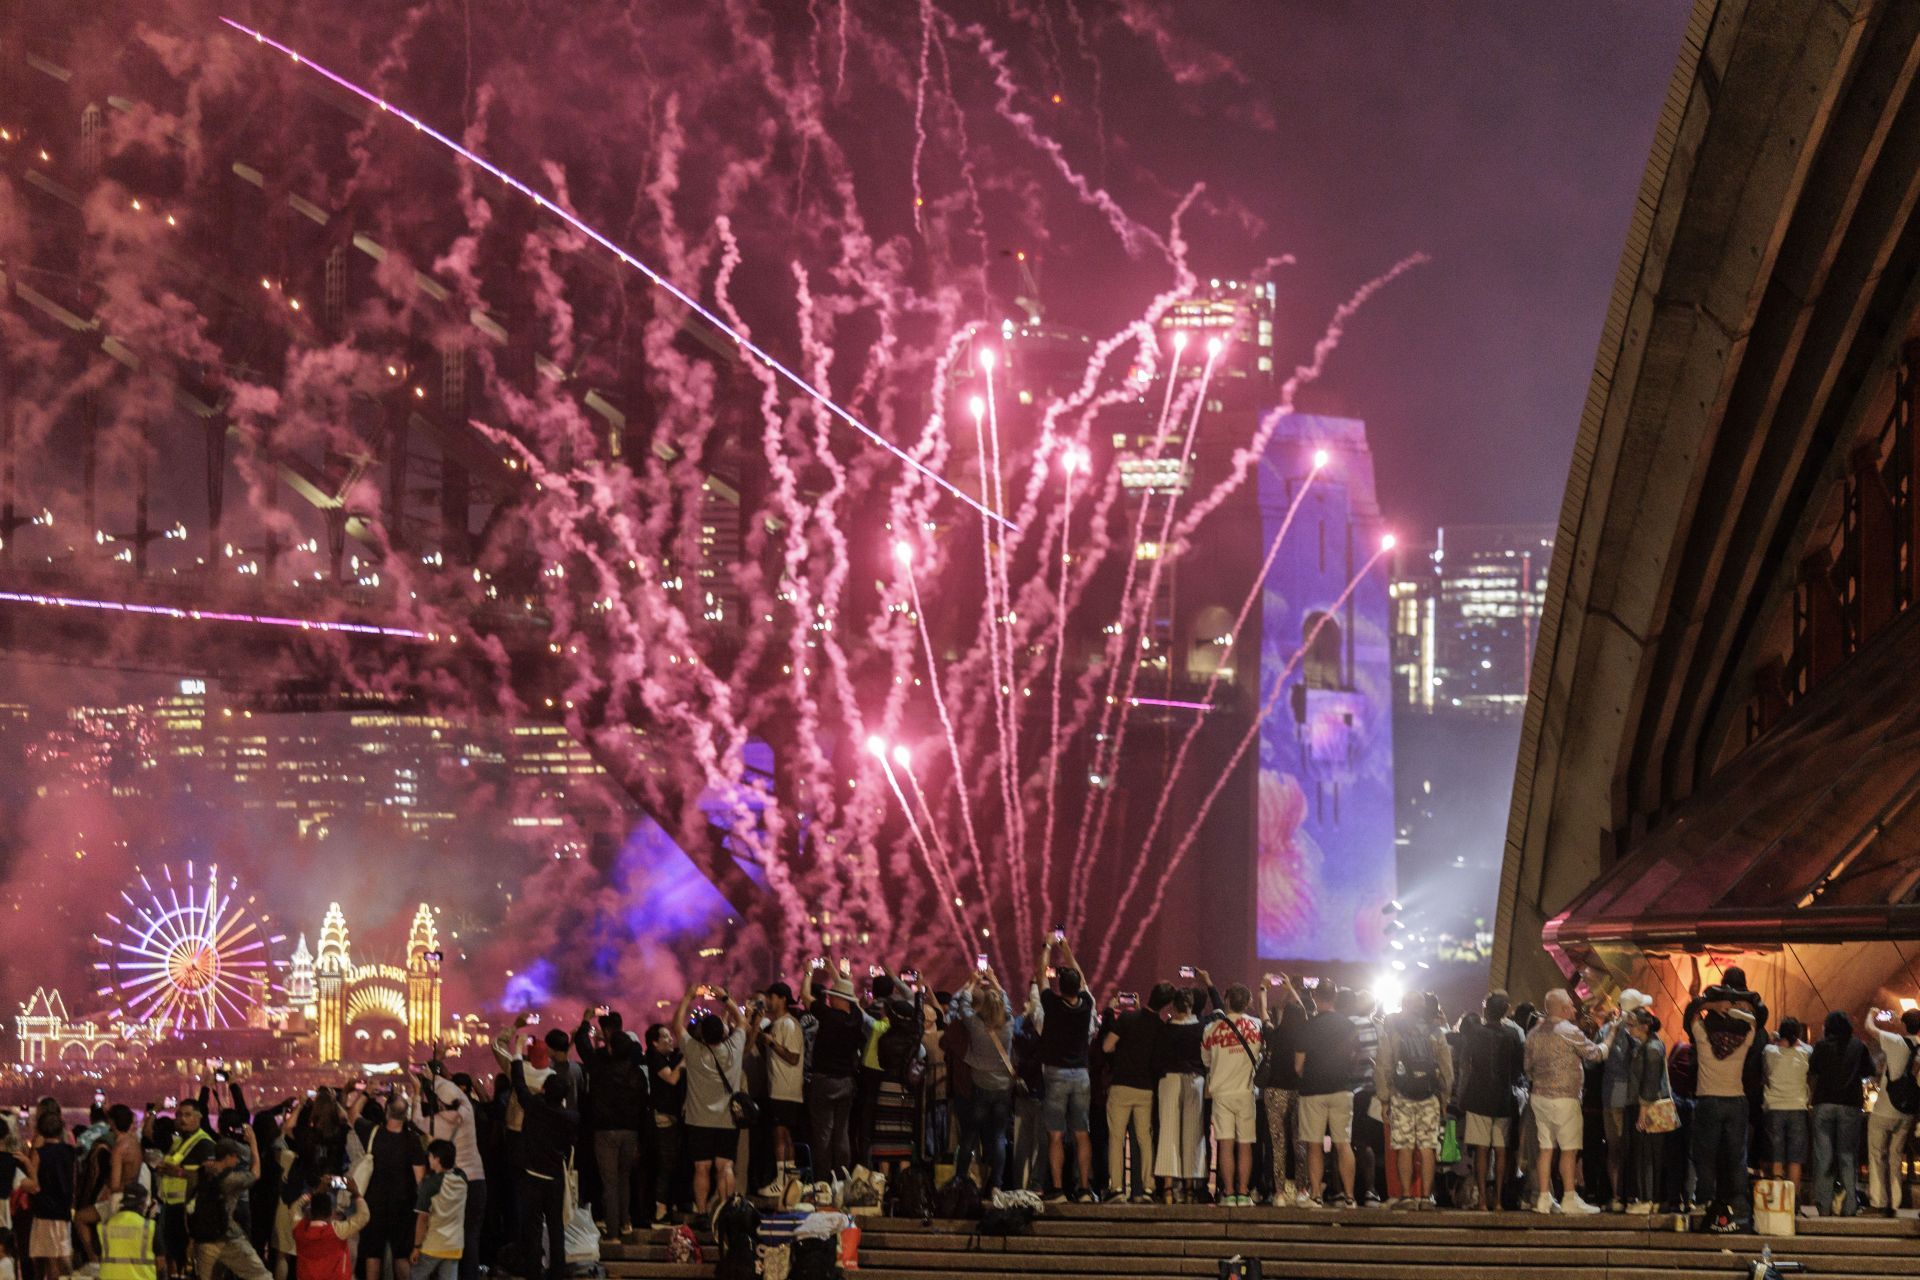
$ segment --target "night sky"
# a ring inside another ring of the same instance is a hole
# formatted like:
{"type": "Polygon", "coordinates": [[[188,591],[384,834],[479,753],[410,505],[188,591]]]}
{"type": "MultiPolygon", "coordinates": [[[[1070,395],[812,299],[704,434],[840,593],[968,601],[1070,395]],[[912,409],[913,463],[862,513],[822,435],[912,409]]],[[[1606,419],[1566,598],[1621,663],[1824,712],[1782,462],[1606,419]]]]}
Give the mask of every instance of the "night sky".
{"type": "Polygon", "coordinates": [[[1330,310],[1356,285],[1407,253],[1424,249],[1434,261],[1383,292],[1352,326],[1324,381],[1301,397],[1303,408],[1367,418],[1386,513],[1416,535],[1442,522],[1551,521],[1557,517],[1575,432],[1627,223],[1690,5],[1674,0],[1519,3],[1508,0],[1356,0],[1349,2],[1252,1],[1181,5],[1179,22],[1197,45],[1230,53],[1248,82],[1219,78],[1176,97],[1188,110],[1170,119],[1165,98],[1114,91],[1127,72],[1117,56],[1106,67],[1108,123],[1138,161],[1175,189],[1204,178],[1213,196],[1237,198],[1266,228],[1245,238],[1228,216],[1204,223],[1195,235],[1195,263],[1205,272],[1245,272],[1248,258],[1292,252],[1299,265],[1280,269],[1280,353],[1289,361],[1311,344],[1330,310]],[[1265,105],[1272,129],[1237,120],[1246,101],[1265,105]]]}

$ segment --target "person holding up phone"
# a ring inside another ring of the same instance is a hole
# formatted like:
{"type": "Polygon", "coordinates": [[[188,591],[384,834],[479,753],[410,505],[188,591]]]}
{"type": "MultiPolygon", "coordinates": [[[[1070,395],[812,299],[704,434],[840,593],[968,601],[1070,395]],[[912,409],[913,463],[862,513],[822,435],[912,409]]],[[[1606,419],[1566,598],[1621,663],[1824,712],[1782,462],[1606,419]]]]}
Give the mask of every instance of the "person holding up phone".
{"type": "Polygon", "coordinates": [[[955,1159],[955,1177],[968,1177],[976,1157],[983,1163],[983,1185],[987,1194],[1006,1185],[1006,1161],[1016,1083],[1011,1060],[1013,1030],[1008,998],[992,969],[978,967],[953,997],[953,1015],[964,1028],[967,1039],[965,1059],[971,1086],[960,1115],[959,1142],[955,1159]]]}
{"type": "Polygon", "coordinates": [[[1088,1049],[1096,1026],[1094,997],[1085,988],[1085,981],[1063,929],[1056,927],[1041,947],[1035,969],[1036,976],[1054,967],[1054,987],[1040,988],[1035,978],[1041,1064],[1045,1088],[1042,1120],[1048,1135],[1048,1159],[1053,1182],[1049,1200],[1058,1203],[1068,1200],[1065,1151],[1069,1135],[1074,1146],[1078,1185],[1071,1198],[1084,1203],[1094,1201],[1089,1113],[1091,1093],[1088,1049]],[[1059,965],[1052,964],[1057,949],[1059,965]]]}
{"type": "Polygon", "coordinates": [[[1154,1050],[1162,1028],[1162,1013],[1172,1002],[1175,988],[1165,982],[1155,985],[1143,1010],[1135,997],[1130,1008],[1118,998],[1109,1007],[1102,1025],[1102,1046],[1111,1071],[1106,1108],[1108,1140],[1108,1199],[1116,1201],[1130,1197],[1134,1204],[1151,1204],[1152,1121],[1155,1087],[1154,1050]],[[1130,1172],[1128,1160],[1130,1132],[1133,1139],[1130,1172]]]}

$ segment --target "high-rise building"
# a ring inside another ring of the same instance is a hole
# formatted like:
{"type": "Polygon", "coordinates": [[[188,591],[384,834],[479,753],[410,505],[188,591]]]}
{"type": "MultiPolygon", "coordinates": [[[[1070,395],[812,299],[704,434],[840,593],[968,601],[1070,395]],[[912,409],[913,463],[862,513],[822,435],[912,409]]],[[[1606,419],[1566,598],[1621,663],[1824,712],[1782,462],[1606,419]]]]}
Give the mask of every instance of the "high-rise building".
{"type": "Polygon", "coordinates": [[[1530,674],[1533,641],[1546,594],[1546,571],[1551,559],[1554,532],[1549,525],[1443,526],[1434,554],[1438,596],[1435,609],[1432,702],[1471,713],[1518,716],[1524,708],[1530,674]]]}

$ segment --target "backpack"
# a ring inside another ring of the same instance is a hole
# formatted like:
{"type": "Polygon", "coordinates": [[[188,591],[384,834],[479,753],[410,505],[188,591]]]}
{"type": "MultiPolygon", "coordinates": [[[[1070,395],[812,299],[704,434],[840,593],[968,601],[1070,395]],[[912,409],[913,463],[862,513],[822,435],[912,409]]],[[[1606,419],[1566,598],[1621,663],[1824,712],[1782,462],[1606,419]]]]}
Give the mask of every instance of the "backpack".
{"type": "Polygon", "coordinates": [[[1887,1086],[1887,1097],[1896,1110],[1905,1115],[1920,1114],[1920,1081],[1915,1078],[1915,1069],[1920,1066],[1920,1043],[1911,1038],[1902,1036],[1909,1055],[1905,1070],[1896,1078],[1889,1078],[1887,1086]]]}
{"type": "Polygon", "coordinates": [[[224,1240],[230,1232],[231,1220],[225,1196],[219,1186],[219,1179],[216,1175],[211,1181],[203,1180],[197,1190],[188,1213],[188,1233],[193,1242],[210,1243],[224,1240]]]}
{"type": "Polygon", "coordinates": [[[1013,1205],[1005,1207],[993,1207],[985,1210],[976,1225],[973,1235],[972,1247],[978,1247],[978,1239],[985,1237],[1008,1237],[1031,1235],[1034,1211],[1025,1205],[1013,1205]]]}
{"type": "Polygon", "coordinates": [[[914,1074],[916,1067],[923,1075],[924,1069],[922,1034],[922,1020],[916,1005],[900,1001],[892,1001],[887,1008],[888,1023],[876,1046],[876,1056],[881,1070],[890,1078],[914,1085],[920,1083],[914,1074]]]}
{"type": "Polygon", "coordinates": [[[888,1216],[930,1221],[933,1215],[933,1183],[930,1173],[920,1164],[907,1164],[888,1182],[885,1206],[888,1216]]]}
{"type": "Polygon", "coordinates": [[[839,1246],[837,1241],[818,1237],[795,1240],[790,1247],[788,1280],[841,1280],[842,1273],[839,1263],[839,1246]]]}
{"type": "Polygon", "coordinates": [[[756,1244],[761,1220],[759,1212],[743,1197],[735,1196],[724,1204],[714,1216],[713,1227],[718,1256],[715,1274],[717,1280],[754,1280],[758,1273],[756,1244]]]}
{"type": "Polygon", "coordinates": [[[1404,1022],[1395,1028],[1396,1032],[1392,1090],[1396,1096],[1412,1101],[1423,1101],[1434,1097],[1438,1091],[1439,1073],[1432,1035],[1428,1029],[1404,1022]]]}
{"type": "Polygon", "coordinates": [[[962,1174],[952,1179],[936,1193],[934,1201],[934,1216],[944,1220],[975,1221],[981,1218],[984,1206],[979,1190],[971,1177],[962,1174]]]}

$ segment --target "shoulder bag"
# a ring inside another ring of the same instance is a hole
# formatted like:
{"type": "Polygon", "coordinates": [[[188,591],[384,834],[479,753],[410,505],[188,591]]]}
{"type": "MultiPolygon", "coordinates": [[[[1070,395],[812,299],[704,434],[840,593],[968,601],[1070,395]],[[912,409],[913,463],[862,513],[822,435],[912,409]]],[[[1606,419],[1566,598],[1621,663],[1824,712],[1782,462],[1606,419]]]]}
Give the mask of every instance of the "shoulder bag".
{"type": "Polygon", "coordinates": [[[753,1127],[759,1122],[760,1110],[757,1102],[746,1092],[734,1089],[730,1078],[713,1046],[702,1041],[713,1061],[716,1071],[721,1077],[724,1086],[729,1092],[728,1111],[734,1127],[744,1129],[753,1127]]]}

